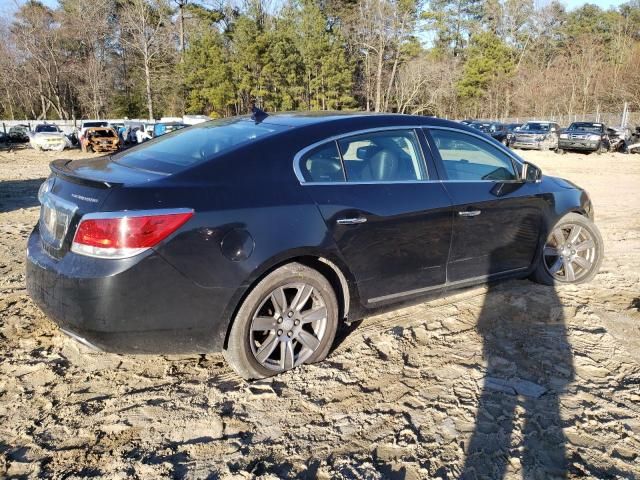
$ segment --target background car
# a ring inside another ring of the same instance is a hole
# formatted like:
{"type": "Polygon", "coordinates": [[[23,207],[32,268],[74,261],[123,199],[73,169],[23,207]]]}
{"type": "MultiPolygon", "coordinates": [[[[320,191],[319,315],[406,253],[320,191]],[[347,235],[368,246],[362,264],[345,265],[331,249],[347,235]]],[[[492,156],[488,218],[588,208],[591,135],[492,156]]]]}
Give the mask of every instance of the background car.
{"type": "Polygon", "coordinates": [[[507,129],[505,125],[499,122],[487,122],[475,121],[468,125],[479,130],[495,139],[501,143],[507,146],[507,137],[508,133],[507,129]]]}
{"type": "Polygon", "coordinates": [[[89,128],[100,127],[109,127],[109,122],[102,120],[83,120],[80,125],[77,136],[78,142],[82,146],[85,131],[89,128]]]}
{"type": "Polygon", "coordinates": [[[558,151],[572,151],[595,152],[601,153],[609,150],[610,145],[609,134],[609,130],[603,123],[595,122],[572,122],[569,127],[561,132],[559,136],[558,151]]]}
{"type": "Polygon", "coordinates": [[[24,143],[29,142],[29,134],[30,130],[28,125],[21,124],[13,126],[9,129],[8,136],[10,141],[14,143],[24,143]]]}
{"type": "Polygon", "coordinates": [[[179,129],[189,126],[180,122],[158,122],[153,127],[153,136],[154,138],[179,129]]]}
{"type": "Polygon", "coordinates": [[[514,131],[509,145],[514,148],[546,150],[558,148],[560,127],[556,122],[540,121],[529,121],[514,131]]]}
{"type": "Polygon", "coordinates": [[[244,378],[261,378],[326,358],[341,321],[356,320],[383,308],[491,280],[531,277],[543,284],[586,282],[596,274],[602,258],[602,240],[593,222],[593,208],[586,192],[568,181],[543,175],[539,169],[476,130],[454,122],[418,116],[314,113],[229,118],[196,125],[110,156],[89,160],[57,160],[51,164],[52,174],[40,189],[41,216],[27,244],[27,290],[35,301],[65,332],[86,344],[108,351],[144,353],[200,353],[222,350],[230,365],[244,378]]]}
{"type": "Polygon", "coordinates": [[[121,141],[116,131],[110,127],[92,127],[85,130],[81,144],[82,152],[117,152],[121,145],[121,141]]]}
{"type": "Polygon", "coordinates": [[[506,123],[505,126],[507,133],[507,141],[506,146],[510,146],[513,139],[514,133],[524,124],[520,123],[506,123]]]}
{"type": "Polygon", "coordinates": [[[61,151],[71,146],[71,142],[58,126],[53,124],[40,124],[35,127],[34,131],[30,134],[30,143],[33,148],[37,150],[50,150],[61,151]]]}

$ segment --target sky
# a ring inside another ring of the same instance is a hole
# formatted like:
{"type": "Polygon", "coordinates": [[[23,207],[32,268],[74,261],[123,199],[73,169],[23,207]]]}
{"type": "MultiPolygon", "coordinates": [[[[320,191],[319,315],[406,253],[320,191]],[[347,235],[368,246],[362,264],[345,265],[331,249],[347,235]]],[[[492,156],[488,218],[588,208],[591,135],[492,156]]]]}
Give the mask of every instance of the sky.
{"type": "MultiPolygon", "coordinates": [[[[559,0],[570,9],[575,9],[587,3],[595,4],[607,10],[610,7],[616,7],[628,2],[628,0],[559,0]]],[[[22,4],[26,0],[0,0],[0,16],[7,20],[16,9],[18,5],[22,4]]],[[[43,3],[51,7],[55,7],[58,3],[57,0],[39,0],[43,3]]],[[[552,0],[535,0],[536,5],[544,5],[550,2],[552,0]]]]}
{"type": "Polygon", "coordinates": [[[569,9],[573,9],[581,6],[587,3],[596,4],[602,8],[607,9],[610,7],[616,7],[628,2],[628,0],[594,0],[590,1],[580,0],[565,0],[561,2],[566,5],[569,9]]]}

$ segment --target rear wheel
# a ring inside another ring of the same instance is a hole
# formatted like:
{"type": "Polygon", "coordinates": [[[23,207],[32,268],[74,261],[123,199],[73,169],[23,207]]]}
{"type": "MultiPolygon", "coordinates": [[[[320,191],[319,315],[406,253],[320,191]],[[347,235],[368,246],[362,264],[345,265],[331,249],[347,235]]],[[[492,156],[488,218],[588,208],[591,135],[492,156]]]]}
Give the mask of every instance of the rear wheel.
{"type": "Polygon", "coordinates": [[[292,263],[274,270],[253,288],[242,304],[235,318],[230,332],[227,346],[223,353],[228,363],[238,374],[246,379],[264,378],[289,370],[302,364],[318,362],[325,358],[334,340],[338,321],[338,306],[336,296],[328,280],[317,271],[298,263],[292,263]]]}
{"type": "Polygon", "coordinates": [[[595,276],[599,269],[603,258],[603,240],[595,224],[585,217],[574,213],[568,213],[553,228],[545,243],[539,264],[533,275],[533,279],[540,283],[551,285],[558,283],[578,284],[589,281],[595,276]]]}

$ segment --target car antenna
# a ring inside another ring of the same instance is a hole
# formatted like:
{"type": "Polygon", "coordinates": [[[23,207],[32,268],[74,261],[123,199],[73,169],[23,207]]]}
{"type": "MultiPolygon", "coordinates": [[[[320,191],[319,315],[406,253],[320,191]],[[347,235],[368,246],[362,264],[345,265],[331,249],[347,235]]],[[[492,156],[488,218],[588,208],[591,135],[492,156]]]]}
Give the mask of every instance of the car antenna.
{"type": "Polygon", "coordinates": [[[251,119],[257,122],[260,122],[270,115],[264,111],[256,106],[254,101],[253,103],[252,101],[251,115],[251,119]]]}

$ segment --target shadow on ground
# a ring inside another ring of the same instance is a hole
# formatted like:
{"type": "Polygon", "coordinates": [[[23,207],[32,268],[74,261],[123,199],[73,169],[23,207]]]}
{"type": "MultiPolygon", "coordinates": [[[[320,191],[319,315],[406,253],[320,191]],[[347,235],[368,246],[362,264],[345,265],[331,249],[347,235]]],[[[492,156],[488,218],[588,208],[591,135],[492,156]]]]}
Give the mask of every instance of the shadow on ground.
{"type": "Polygon", "coordinates": [[[46,178],[36,178],[38,179],[20,180],[6,180],[0,182],[0,213],[8,212],[24,208],[34,207],[39,205],[37,196],[39,188],[46,178]]]}

